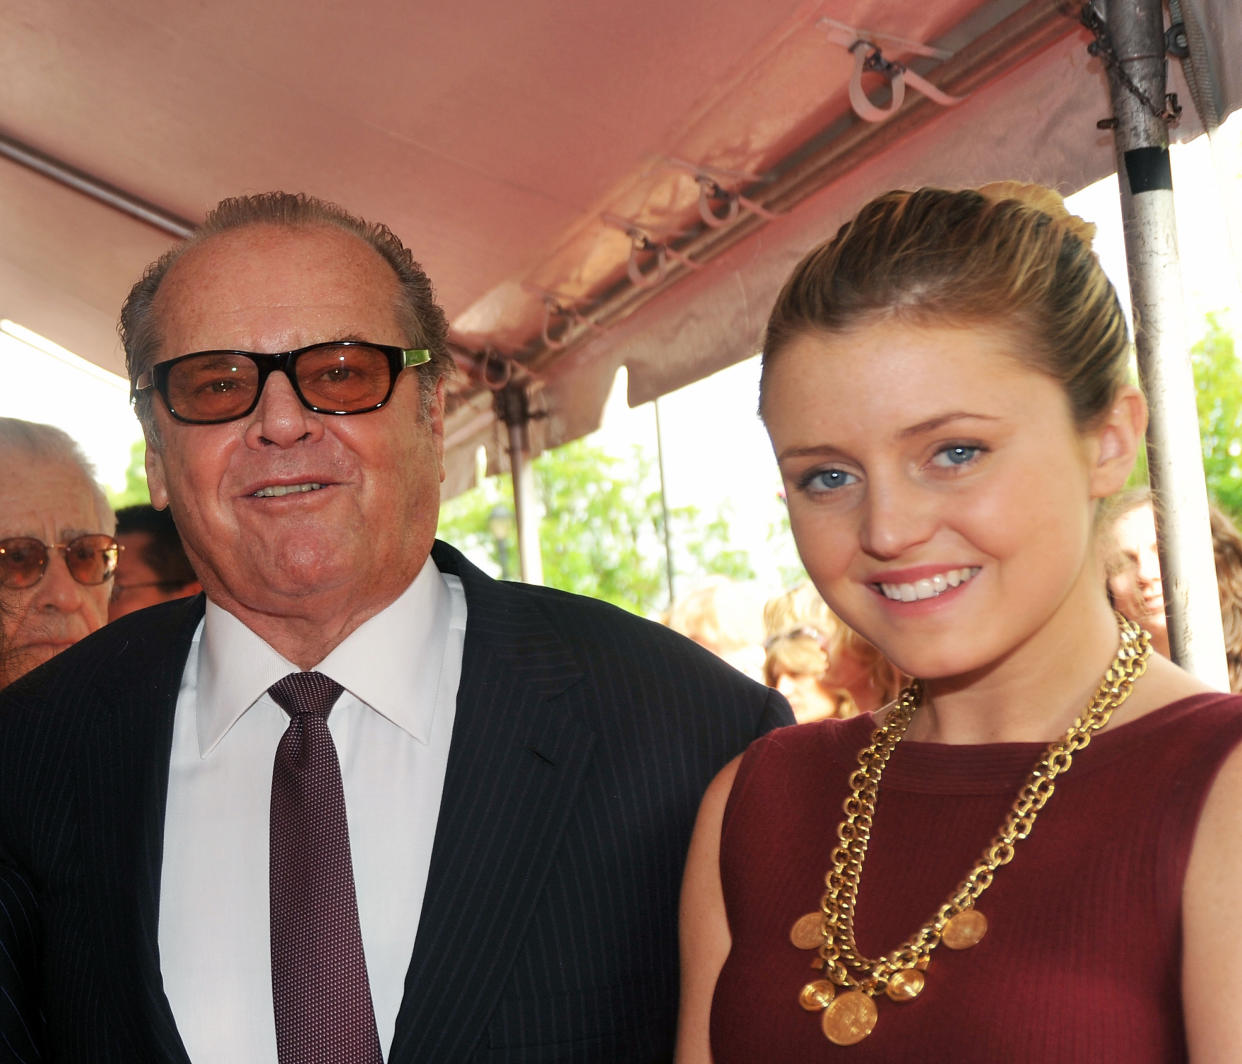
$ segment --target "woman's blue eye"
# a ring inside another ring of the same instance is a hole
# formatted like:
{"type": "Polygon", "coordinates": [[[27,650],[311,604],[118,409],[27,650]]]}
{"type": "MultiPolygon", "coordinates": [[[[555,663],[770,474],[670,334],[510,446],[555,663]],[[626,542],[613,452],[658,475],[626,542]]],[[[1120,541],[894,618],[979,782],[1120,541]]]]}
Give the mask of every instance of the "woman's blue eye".
{"type": "Polygon", "coordinates": [[[983,449],[979,446],[958,444],[943,448],[937,453],[933,460],[936,464],[947,466],[960,466],[968,464],[978,456],[983,449]]]}
{"type": "Polygon", "coordinates": [[[807,474],[803,481],[802,486],[807,490],[820,493],[831,492],[853,483],[858,479],[855,475],[839,469],[815,470],[807,474]]]}

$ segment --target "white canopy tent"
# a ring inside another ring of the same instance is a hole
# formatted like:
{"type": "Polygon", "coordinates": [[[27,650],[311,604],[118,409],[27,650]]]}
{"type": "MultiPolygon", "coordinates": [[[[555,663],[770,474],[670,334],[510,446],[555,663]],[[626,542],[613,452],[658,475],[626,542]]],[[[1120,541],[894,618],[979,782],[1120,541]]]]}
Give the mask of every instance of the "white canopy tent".
{"type": "MultiPolygon", "coordinates": [[[[426,267],[449,314],[460,372],[452,387],[447,427],[450,495],[470,485],[481,445],[493,470],[513,466],[521,482],[524,458],[595,429],[616,370],[626,366],[631,404],[649,400],[751,355],[777,286],[800,255],[881,188],[1021,177],[1073,191],[1115,169],[1109,83],[1080,6],[1049,0],[855,0],[659,0],[435,4],[419,0],[339,0],[247,2],[0,0],[0,318],[12,319],[112,371],[123,372],[114,326],[121,299],[143,267],[225,195],[276,188],[312,192],[393,227],[426,267]]],[[[1201,27],[1199,77],[1221,116],[1242,101],[1242,23],[1235,0],[1181,0],[1187,20],[1201,27]]],[[[1193,136],[1203,124],[1188,105],[1173,135],[1193,136]]],[[[1172,63],[1169,89],[1190,103],[1180,63],[1172,63]]],[[[1130,20],[1149,3],[1131,3],[1111,16],[1130,20]]]]}

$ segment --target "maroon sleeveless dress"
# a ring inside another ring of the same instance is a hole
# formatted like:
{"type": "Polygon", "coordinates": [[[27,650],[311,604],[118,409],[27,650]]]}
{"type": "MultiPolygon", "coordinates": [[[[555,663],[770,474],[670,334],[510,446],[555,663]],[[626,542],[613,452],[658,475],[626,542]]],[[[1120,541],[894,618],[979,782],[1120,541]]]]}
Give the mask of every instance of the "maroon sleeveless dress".
{"type": "MultiPolygon", "coordinates": [[[[1178,701],[1128,724],[1097,734],[1064,775],[1035,825],[977,904],[990,923],[986,938],[969,950],[934,949],[922,995],[909,1003],[877,998],[878,1018],[873,1034],[854,1046],[836,1047],[821,1033],[820,1016],[799,1007],[799,990],[815,977],[815,952],[794,948],[788,934],[797,917],[818,909],[849,778],[874,726],[868,717],[778,729],[751,745],[741,764],[723,819],[720,870],[733,945],[712,999],[711,1041],[715,1064],[841,1060],[861,1064],[925,1062],[929,1064],[1168,1063],[1187,1060],[1180,996],[1182,886],[1198,815],[1219,765],[1242,736],[1242,697],[1210,693],[1178,701]]],[[[855,914],[857,947],[871,957],[896,947],[944,903],[991,839],[1044,747],[1035,743],[956,746],[902,741],[884,771],[855,914]]]]}

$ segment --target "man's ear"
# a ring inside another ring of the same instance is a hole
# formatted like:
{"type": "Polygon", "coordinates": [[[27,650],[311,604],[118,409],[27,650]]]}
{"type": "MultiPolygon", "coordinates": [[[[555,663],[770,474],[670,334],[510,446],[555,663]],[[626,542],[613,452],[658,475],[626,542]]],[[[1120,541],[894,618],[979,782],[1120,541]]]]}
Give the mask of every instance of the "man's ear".
{"type": "Polygon", "coordinates": [[[169,503],[161,453],[148,440],[145,455],[145,466],[149,495],[153,506],[159,510],[165,509],[169,503]]]}
{"type": "Polygon", "coordinates": [[[1124,486],[1133,468],[1148,421],[1147,404],[1140,390],[1136,386],[1128,385],[1120,389],[1109,409],[1090,433],[1095,442],[1094,465],[1089,476],[1092,498],[1103,498],[1120,491],[1124,486]]]}

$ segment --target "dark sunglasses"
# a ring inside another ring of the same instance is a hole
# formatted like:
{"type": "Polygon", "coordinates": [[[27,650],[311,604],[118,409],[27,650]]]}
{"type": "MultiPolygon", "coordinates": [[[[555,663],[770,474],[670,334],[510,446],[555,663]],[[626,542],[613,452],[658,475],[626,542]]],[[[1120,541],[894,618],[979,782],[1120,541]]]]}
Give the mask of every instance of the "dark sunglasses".
{"type": "Polygon", "coordinates": [[[78,583],[89,586],[102,584],[114,574],[121,547],[113,537],[102,534],[90,534],[77,537],[64,544],[46,544],[34,537],[17,537],[0,540],[0,586],[20,589],[32,587],[40,582],[46,572],[51,550],[61,550],[70,574],[78,583]]]}
{"type": "Polygon", "coordinates": [[[157,588],[161,591],[168,592],[185,586],[190,581],[180,580],[158,580],[124,584],[114,582],[111,592],[111,602],[119,602],[130,591],[152,588],[157,588]]]}
{"type": "Polygon", "coordinates": [[[301,403],[313,412],[336,415],[357,414],[379,409],[391,398],[399,372],[430,361],[430,351],[351,341],[335,341],[315,344],[283,353],[267,354],[230,350],[216,350],[192,353],[158,363],[141,373],[134,381],[131,398],[151,389],[158,391],[173,419],[190,424],[218,424],[247,416],[256,408],[268,377],[278,371],[286,375],[301,403]]]}

